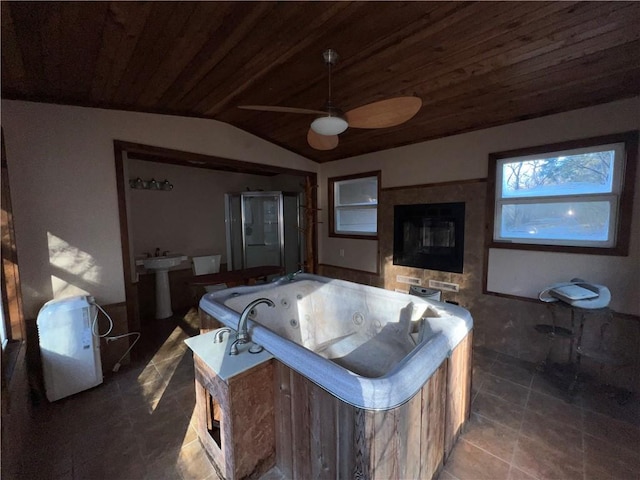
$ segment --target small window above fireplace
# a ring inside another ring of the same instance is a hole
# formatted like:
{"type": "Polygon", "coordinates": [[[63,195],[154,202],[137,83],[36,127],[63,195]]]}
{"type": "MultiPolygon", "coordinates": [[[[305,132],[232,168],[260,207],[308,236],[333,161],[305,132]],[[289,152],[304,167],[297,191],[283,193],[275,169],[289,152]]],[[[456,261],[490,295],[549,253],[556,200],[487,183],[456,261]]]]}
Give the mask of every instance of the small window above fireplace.
{"type": "Polygon", "coordinates": [[[463,273],[465,204],[461,202],[457,203],[398,205],[394,206],[394,247],[393,264],[397,265],[457,273],[463,273]]]}

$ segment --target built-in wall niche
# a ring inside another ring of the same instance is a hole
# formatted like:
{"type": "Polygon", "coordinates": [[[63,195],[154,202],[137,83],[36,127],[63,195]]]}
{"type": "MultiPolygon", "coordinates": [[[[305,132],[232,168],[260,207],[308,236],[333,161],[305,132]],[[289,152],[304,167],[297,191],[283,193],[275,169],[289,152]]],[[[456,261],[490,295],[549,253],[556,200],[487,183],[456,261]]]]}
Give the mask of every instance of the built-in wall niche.
{"type": "Polygon", "coordinates": [[[463,273],[464,245],[465,202],[451,203],[400,205],[394,206],[394,224],[393,261],[394,265],[457,273],[463,273]]]}

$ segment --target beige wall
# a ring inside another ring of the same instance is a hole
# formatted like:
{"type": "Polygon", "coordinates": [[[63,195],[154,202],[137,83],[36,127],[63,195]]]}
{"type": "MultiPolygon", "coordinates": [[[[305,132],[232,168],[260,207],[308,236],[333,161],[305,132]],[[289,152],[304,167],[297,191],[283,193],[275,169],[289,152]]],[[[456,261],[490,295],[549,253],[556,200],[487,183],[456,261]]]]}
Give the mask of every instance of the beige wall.
{"type": "MultiPolygon", "coordinates": [[[[320,165],[223,123],[200,119],[12,101],[2,101],[2,119],[8,159],[26,317],[34,317],[42,304],[52,297],[89,291],[102,303],[116,303],[124,300],[113,148],[114,139],[311,171],[319,171],[320,228],[319,233],[319,262],[374,272],[378,262],[378,243],[370,240],[340,240],[327,237],[327,177],[381,169],[383,187],[390,187],[486,177],[487,155],[492,152],[640,128],[640,98],[626,100],[450,137],[320,165]]],[[[533,292],[548,283],[565,279],[564,272],[571,276],[593,262],[594,270],[588,279],[610,285],[614,296],[613,307],[627,313],[640,313],[640,307],[632,292],[640,290],[640,194],[635,195],[631,255],[627,257],[602,257],[538,253],[520,264],[517,273],[526,283],[530,277],[522,274],[532,265],[555,265],[561,272],[552,269],[536,277],[536,284],[519,283],[533,292]]]]}
{"type": "Polygon", "coordinates": [[[108,304],[121,302],[125,300],[113,146],[113,139],[316,172],[317,164],[224,123],[211,120],[2,100],[2,119],[10,177],[25,314],[27,318],[34,318],[42,304],[51,298],[88,292],[96,296],[99,303],[108,304]]]}
{"type": "MultiPolygon", "coordinates": [[[[482,178],[487,175],[489,153],[493,152],[640,129],[640,97],[625,100],[483,130],[322,164],[320,168],[320,211],[319,263],[375,272],[378,264],[378,242],[371,240],[348,240],[328,238],[327,178],[366,171],[382,170],[382,188],[482,178]],[[339,256],[341,249],[346,257],[339,256]]],[[[640,314],[640,302],[636,299],[640,287],[640,169],[638,169],[631,240],[631,249],[629,257],[621,257],[512,251],[492,251],[489,272],[492,287],[500,292],[532,297],[547,284],[567,280],[575,276],[583,276],[595,283],[601,283],[610,287],[613,295],[611,307],[623,313],[640,314]]]]}

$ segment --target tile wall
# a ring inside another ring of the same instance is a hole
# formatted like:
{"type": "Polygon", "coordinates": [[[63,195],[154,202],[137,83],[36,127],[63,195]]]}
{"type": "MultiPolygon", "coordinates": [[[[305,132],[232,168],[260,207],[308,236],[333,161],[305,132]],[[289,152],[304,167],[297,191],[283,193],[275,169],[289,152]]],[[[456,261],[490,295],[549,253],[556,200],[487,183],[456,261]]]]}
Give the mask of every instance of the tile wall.
{"type": "MultiPolygon", "coordinates": [[[[396,281],[397,274],[421,279],[422,285],[427,286],[429,279],[457,283],[460,287],[459,293],[443,292],[443,300],[457,302],[471,312],[475,323],[474,344],[532,362],[541,362],[549,355],[553,362],[564,362],[568,358],[570,342],[550,339],[534,330],[535,324],[552,324],[555,315],[557,325],[571,327],[571,314],[569,310],[550,306],[533,300],[522,300],[482,293],[484,261],[486,182],[478,181],[382,190],[379,209],[380,221],[379,252],[380,274],[340,268],[336,266],[320,265],[320,274],[390,289],[408,290],[409,286],[396,281]],[[393,205],[447,202],[465,202],[465,236],[464,273],[460,274],[420,269],[393,265],[393,205]]],[[[626,315],[593,313],[585,317],[583,345],[593,351],[614,355],[619,361],[617,365],[606,365],[584,358],[581,367],[603,383],[611,383],[626,389],[640,391],[640,319],[626,315]]],[[[576,330],[580,320],[575,317],[576,330]]]]}

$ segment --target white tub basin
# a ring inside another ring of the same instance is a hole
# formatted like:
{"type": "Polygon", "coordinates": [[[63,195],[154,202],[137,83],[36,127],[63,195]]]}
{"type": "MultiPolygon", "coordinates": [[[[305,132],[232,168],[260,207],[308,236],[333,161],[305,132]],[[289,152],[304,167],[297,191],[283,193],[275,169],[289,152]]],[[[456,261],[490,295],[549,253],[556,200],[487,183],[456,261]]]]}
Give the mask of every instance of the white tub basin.
{"type": "Polygon", "coordinates": [[[245,305],[258,298],[268,298],[276,304],[275,309],[260,304],[249,318],[249,328],[253,341],[261,345],[280,361],[342,400],[356,407],[377,410],[394,408],[409,400],[423,385],[474,326],[469,312],[461,307],[359,284],[308,274],[298,274],[292,282],[284,279],[269,284],[233,288],[207,294],[200,300],[200,308],[231,328],[237,328],[239,316],[245,305]]]}

